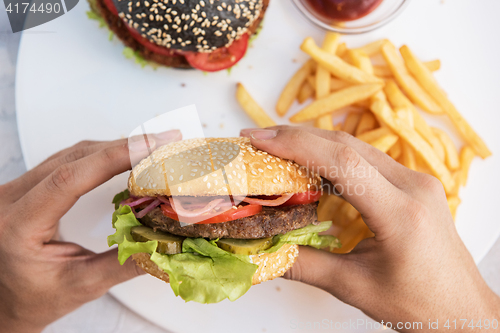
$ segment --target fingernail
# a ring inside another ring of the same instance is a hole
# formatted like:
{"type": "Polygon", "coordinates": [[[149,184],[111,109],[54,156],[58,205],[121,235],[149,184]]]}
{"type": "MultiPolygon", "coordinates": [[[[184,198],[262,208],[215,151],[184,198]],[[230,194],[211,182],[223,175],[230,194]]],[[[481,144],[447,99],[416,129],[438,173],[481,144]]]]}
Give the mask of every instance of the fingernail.
{"type": "Polygon", "coordinates": [[[156,145],[156,143],[154,139],[152,139],[148,138],[148,141],[142,140],[133,142],[129,142],[128,146],[130,151],[137,152],[142,152],[144,151],[153,150],[156,145]]]}
{"type": "Polygon", "coordinates": [[[259,128],[249,128],[245,129],[242,129],[240,132],[240,136],[243,137],[250,137],[250,133],[255,130],[259,130],[259,128]]]}
{"type": "Polygon", "coordinates": [[[276,137],[277,135],[277,131],[275,130],[264,130],[258,129],[260,130],[255,130],[251,131],[250,135],[253,139],[258,140],[264,141],[272,139],[276,137]]]}
{"type": "Polygon", "coordinates": [[[181,134],[180,130],[174,129],[176,130],[172,130],[164,132],[154,134],[155,138],[156,138],[163,142],[172,141],[176,140],[181,138],[181,134]]]}

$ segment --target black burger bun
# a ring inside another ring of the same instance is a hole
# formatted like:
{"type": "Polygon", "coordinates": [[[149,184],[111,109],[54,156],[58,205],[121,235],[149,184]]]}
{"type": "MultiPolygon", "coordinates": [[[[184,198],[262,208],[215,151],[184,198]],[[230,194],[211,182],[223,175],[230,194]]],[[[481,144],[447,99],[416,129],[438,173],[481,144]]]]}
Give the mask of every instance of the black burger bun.
{"type": "Polygon", "coordinates": [[[146,60],[164,66],[178,68],[193,68],[182,54],[172,56],[160,54],[147,49],[131,35],[127,24],[153,43],[171,50],[198,52],[211,52],[219,48],[229,46],[242,35],[246,33],[250,36],[256,33],[270,0],[198,0],[194,1],[164,0],[142,0],[133,2],[129,0],[113,0],[119,14],[117,16],[108,9],[103,0],[89,0],[93,10],[103,18],[112,32],[122,41],[125,46],[137,51],[140,56],[146,60]]]}

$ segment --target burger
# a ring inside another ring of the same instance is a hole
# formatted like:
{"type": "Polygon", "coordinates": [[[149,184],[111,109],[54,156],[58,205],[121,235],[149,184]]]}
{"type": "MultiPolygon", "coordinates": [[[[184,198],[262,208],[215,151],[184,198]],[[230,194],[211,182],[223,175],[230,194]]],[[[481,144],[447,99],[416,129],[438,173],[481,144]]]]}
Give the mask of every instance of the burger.
{"type": "Polygon", "coordinates": [[[317,234],[330,228],[332,222],[317,222],[316,209],[321,193],[321,178],[306,168],[292,161],[279,158],[253,147],[248,138],[212,138],[184,140],[160,147],[134,167],[129,177],[127,190],[116,195],[113,201],[116,210],[113,215],[113,226],[117,231],[108,238],[108,246],[118,244],[118,259],[122,265],[130,256],[146,272],[169,283],[176,296],[181,296],[184,300],[202,303],[216,303],[226,299],[233,301],[243,295],[251,286],[283,275],[294,263],[299,253],[299,245],[333,249],[341,245],[335,236],[317,234]]]}
{"type": "Polygon", "coordinates": [[[89,0],[91,11],[88,16],[101,20],[138,58],[160,65],[178,68],[194,68],[208,72],[217,71],[229,68],[237,63],[243,57],[246,52],[250,36],[256,33],[264,16],[269,0],[89,0]]]}

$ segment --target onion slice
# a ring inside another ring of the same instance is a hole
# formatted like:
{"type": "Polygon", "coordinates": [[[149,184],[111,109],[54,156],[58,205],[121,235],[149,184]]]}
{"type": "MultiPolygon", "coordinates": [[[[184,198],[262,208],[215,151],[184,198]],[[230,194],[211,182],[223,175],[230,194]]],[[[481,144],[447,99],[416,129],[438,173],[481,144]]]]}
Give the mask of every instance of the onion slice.
{"type": "Polygon", "coordinates": [[[160,200],[156,199],[152,202],[146,207],[140,211],[135,214],[136,218],[141,218],[143,217],[152,210],[156,207],[161,203],[160,200]]]}
{"type": "Polygon", "coordinates": [[[140,198],[127,203],[126,200],[122,201],[123,202],[119,204],[126,205],[127,205],[131,207],[134,207],[138,205],[147,201],[153,200],[156,198],[150,197],[142,197],[144,198],[140,198]]]}
{"type": "Polygon", "coordinates": [[[283,204],[290,199],[293,195],[294,194],[286,194],[276,199],[272,199],[268,200],[264,199],[260,199],[249,197],[237,197],[238,200],[246,202],[250,204],[255,204],[265,206],[278,206],[283,204]]]}
{"type": "Polygon", "coordinates": [[[183,207],[180,201],[180,200],[175,203],[173,198],[169,198],[171,207],[173,207],[178,216],[189,217],[196,217],[200,215],[208,212],[215,208],[218,204],[225,200],[223,199],[216,199],[209,202],[208,204],[201,208],[193,210],[188,210],[183,207]]]}

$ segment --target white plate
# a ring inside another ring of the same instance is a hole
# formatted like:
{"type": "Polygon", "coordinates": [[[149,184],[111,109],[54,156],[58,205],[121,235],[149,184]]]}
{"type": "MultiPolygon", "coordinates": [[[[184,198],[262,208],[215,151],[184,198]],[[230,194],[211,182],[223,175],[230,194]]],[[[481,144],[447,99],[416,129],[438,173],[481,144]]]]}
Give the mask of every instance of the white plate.
{"type": "MultiPolygon", "coordinates": [[[[285,82],[307,57],[298,50],[301,40],[309,34],[319,42],[323,33],[311,25],[299,14],[288,0],[271,0],[263,30],[245,57],[229,75],[225,72],[205,75],[197,71],[142,68],[123,57],[120,43],[107,41],[108,33],[86,18],[87,5],[83,2],[66,15],[23,34],[19,54],[16,85],[18,121],[24,156],[28,168],[32,168],[52,153],[84,139],[113,139],[127,135],[135,127],[156,115],[193,103],[197,105],[206,136],[237,136],[240,128],[254,126],[237,105],[234,96],[236,82],[243,82],[261,105],[265,107],[276,120],[283,123],[272,111],[278,95],[285,82]]],[[[427,60],[441,58],[443,65],[437,76],[461,111],[492,149],[495,155],[486,161],[474,160],[468,185],[461,193],[463,204],[459,207],[457,227],[461,236],[477,262],[485,255],[500,233],[497,214],[500,160],[498,90],[500,79],[499,45],[498,41],[500,2],[493,0],[480,2],[419,0],[413,2],[398,19],[380,30],[367,35],[345,38],[352,47],[383,37],[389,38],[397,45],[407,42],[420,57],[427,60]]],[[[142,277],[113,288],[111,293],[129,307],[160,326],[176,332],[269,332],[304,331],[297,324],[327,320],[342,322],[366,317],[359,311],[343,304],[323,291],[304,285],[280,279],[254,287],[235,303],[227,301],[214,305],[186,304],[179,298],[175,298],[169,286],[151,277],[142,277]]],[[[95,251],[106,251],[106,236],[112,232],[110,225],[111,206],[109,202],[113,195],[125,186],[125,175],[121,175],[83,197],[63,219],[60,231],[66,240],[75,241],[95,251]]],[[[352,331],[365,331],[363,327],[352,331]]],[[[450,123],[441,121],[445,127],[450,123]]]]}

